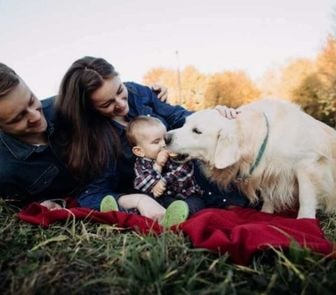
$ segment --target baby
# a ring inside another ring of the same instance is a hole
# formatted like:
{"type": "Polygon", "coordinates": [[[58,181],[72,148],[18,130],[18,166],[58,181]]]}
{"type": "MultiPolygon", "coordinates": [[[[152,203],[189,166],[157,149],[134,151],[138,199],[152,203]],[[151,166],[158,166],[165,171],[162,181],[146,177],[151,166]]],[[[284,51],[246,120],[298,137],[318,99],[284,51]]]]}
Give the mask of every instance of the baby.
{"type": "Polygon", "coordinates": [[[144,116],[139,116],[129,123],[126,132],[127,137],[136,158],[134,170],[136,174],[134,184],[135,189],[150,195],[156,199],[162,206],[166,208],[173,202],[177,200],[182,200],[186,202],[188,206],[190,215],[206,207],[202,197],[202,191],[194,179],[194,165],[191,161],[184,163],[177,163],[165,148],[165,139],[166,129],[162,122],[157,118],[144,116]]]}

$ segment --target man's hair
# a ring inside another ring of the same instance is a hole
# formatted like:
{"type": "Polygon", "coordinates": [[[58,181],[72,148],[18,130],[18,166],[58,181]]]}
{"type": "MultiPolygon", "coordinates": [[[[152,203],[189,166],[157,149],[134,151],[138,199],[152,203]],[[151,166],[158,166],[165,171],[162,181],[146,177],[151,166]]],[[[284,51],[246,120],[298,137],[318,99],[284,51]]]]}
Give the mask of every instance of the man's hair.
{"type": "Polygon", "coordinates": [[[148,127],[153,126],[161,126],[165,128],[165,127],[162,122],[158,119],[154,117],[144,116],[143,115],[135,118],[131,121],[129,123],[126,128],[126,135],[129,143],[131,147],[133,147],[137,145],[139,140],[140,131],[143,130],[148,127]]]}
{"type": "Polygon", "coordinates": [[[6,95],[15,87],[20,83],[20,79],[13,69],[2,63],[0,63],[0,98],[6,95]]]}

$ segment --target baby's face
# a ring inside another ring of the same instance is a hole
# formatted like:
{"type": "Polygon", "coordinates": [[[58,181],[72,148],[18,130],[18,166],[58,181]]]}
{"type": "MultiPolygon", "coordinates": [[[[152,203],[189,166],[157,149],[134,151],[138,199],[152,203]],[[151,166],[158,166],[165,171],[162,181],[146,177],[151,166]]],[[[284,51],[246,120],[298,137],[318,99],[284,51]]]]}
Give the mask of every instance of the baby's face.
{"type": "Polygon", "coordinates": [[[151,159],[156,159],[160,151],[165,148],[165,142],[164,138],[166,131],[166,129],[162,126],[149,126],[151,127],[146,127],[146,129],[141,131],[141,135],[139,139],[138,144],[142,149],[144,153],[144,156],[151,159]]]}

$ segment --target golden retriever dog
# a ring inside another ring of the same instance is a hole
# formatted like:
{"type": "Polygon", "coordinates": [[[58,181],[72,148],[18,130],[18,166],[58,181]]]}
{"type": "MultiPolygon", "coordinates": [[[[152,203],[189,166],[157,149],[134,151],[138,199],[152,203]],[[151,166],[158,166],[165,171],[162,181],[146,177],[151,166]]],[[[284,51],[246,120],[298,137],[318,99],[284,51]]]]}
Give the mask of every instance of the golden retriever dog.
{"type": "Polygon", "coordinates": [[[262,211],[270,213],[299,208],[297,218],[315,218],[316,209],[322,207],[328,212],[336,210],[336,131],[305,113],[295,104],[285,101],[274,99],[265,99],[239,107],[241,112],[236,119],[225,119],[216,109],[210,109],[197,112],[188,117],[183,127],[170,131],[167,135],[167,148],[176,153],[186,155],[188,159],[200,159],[203,163],[205,173],[211,180],[224,187],[231,182],[235,182],[240,190],[253,202],[261,198],[263,202],[262,211]]]}

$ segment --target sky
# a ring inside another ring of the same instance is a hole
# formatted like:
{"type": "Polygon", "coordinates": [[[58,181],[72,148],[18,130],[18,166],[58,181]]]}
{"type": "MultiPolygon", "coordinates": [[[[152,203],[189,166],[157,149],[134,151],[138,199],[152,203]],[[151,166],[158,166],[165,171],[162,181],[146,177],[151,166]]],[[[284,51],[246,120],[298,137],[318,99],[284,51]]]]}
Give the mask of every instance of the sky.
{"type": "Polygon", "coordinates": [[[12,67],[26,82],[39,98],[47,97],[56,93],[63,75],[75,60],[84,56],[95,56],[104,58],[114,65],[123,80],[141,82],[145,73],[152,68],[161,66],[176,69],[192,65],[205,74],[230,70],[244,70],[254,80],[259,79],[266,70],[280,66],[293,59],[302,57],[313,58],[322,48],[329,34],[336,31],[336,0],[171,0],[19,0],[0,0],[0,61],[12,67]]]}

